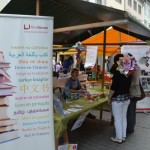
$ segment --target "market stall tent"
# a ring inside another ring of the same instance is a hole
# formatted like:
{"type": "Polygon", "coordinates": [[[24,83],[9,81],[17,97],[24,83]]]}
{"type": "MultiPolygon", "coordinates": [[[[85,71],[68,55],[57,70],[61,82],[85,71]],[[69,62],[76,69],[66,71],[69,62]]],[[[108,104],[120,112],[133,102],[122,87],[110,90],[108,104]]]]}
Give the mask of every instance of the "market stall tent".
{"type": "Polygon", "coordinates": [[[77,53],[76,49],[70,49],[67,51],[63,52],[59,52],[59,55],[75,55],[77,53]]]}
{"type": "MultiPolygon", "coordinates": [[[[77,41],[82,41],[93,35],[102,31],[104,31],[104,35],[103,44],[104,42],[103,51],[103,60],[105,60],[106,48],[106,29],[111,26],[115,29],[122,32],[130,35],[145,41],[150,39],[150,30],[141,23],[132,17],[128,12],[92,3],[80,0],[11,0],[8,4],[2,11],[1,13],[14,14],[33,15],[50,16],[54,16],[54,44],[59,44],[64,45],[69,44],[74,45],[77,41]]],[[[103,63],[103,71],[105,67],[105,63],[103,63]]],[[[103,82],[102,85],[103,88],[103,82]]]]}
{"type": "MultiPolygon", "coordinates": [[[[142,43],[144,44],[145,42],[137,38],[121,32],[116,30],[111,27],[106,30],[107,34],[106,39],[106,55],[109,56],[110,56],[117,51],[120,50],[120,47],[125,44],[125,45],[133,43],[133,44],[136,43],[142,43]]],[[[104,32],[100,32],[102,33],[99,33],[83,41],[82,40],[82,44],[87,45],[97,45],[99,46],[98,51],[98,55],[102,55],[103,53],[103,46],[104,32]]]]}

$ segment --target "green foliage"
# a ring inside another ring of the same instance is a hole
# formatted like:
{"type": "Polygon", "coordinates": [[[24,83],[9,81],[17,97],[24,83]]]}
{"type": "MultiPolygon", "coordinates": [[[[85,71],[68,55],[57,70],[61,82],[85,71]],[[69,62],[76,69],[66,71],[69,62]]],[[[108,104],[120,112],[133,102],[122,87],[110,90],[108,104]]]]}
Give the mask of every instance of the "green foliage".
{"type": "Polygon", "coordinates": [[[147,42],[147,45],[150,45],[150,40],[145,41],[147,42]]]}

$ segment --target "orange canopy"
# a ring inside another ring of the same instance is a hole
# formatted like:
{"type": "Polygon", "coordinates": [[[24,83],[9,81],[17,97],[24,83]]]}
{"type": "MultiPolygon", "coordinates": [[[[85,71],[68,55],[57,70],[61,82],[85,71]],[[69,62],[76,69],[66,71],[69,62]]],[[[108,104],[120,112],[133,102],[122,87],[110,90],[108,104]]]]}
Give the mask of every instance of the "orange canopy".
{"type": "MultiPolygon", "coordinates": [[[[106,44],[106,55],[109,56],[113,54],[115,52],[120,49],[120,44],[126,43],[137,42],[142,41],[134,37],[124,33],[118,31],[112,28],[109,28],[106,33],[107,34],[106,37],[106,43],[109,43],[109,45],[106,44]]],[[[103,53],[103,46],[104,32],[100,32],[102,33],[99,33],[83,41],[82,40],[82,44],[89,45],[87,44],[91,45],[89,44],[95,44],[95,45],[99,44],[98,53],[98,55],[102,55],[103,53]]]]}

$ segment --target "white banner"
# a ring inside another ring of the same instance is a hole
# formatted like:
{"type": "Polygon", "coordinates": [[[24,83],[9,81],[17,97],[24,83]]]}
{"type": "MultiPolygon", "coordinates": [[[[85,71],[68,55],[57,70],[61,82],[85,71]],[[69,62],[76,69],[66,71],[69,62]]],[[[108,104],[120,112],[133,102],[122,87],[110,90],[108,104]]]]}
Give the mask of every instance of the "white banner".
{"type": "Polygon", "coordinates": [[[0,18],[0,86],[0,149],[3,150],[50,150],[48,149],[54,150],[54,136],[53,113],[52,82],[52,54],[53,32],[53,18],[49,17],[21,16],[9,15],[1,15],[0,18]]]}
{"type": "Polygon", "coordinates": [[[85,119],[90,112],[92,110],[88,110],[87,112],[82,113],[74,124],[71,130],[72,131],[82,126],[83,123],[85,119]]]}
{"type": "Polygon", "coordinates": [[[87,46],[86,54],[85,67],[85,68],[92,67],[96,64],[97,56],[98,46],[87,46]]]}
{"type": "Polygon", "coordinates": [[[146,96],[142,101],[138,101],[137,106],[137,110],[148,111],[150,111],[150,46],[125,46],[121,47],[121,52],[124,53],[129,53],[133,55],[136,59],[138,64],[140,67],[142,71],[141,71],[142,73],[141,78],[140,80],[143,88],[145,92],[146,96]]]}

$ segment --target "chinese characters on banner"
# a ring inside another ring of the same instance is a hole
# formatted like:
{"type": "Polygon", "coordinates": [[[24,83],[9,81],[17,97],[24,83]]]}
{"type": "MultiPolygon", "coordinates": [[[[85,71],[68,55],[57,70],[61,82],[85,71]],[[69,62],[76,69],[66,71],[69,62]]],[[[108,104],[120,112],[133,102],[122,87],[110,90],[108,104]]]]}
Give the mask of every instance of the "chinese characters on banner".
{"type": "Polygon", "coordinates": [[[31,150],[33,149],[40,150],[42,149],[47,150],[49,149],[54,150],[54,138],[53,115],[53,109],[52,86],[52,59],[53,27],[53,18],[50,17],[18,16],[1,15],[0,22],[0,90],[0,129],[4,130],[0,134],[0,149],[15,150],[31,150]]]}

